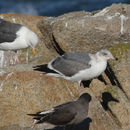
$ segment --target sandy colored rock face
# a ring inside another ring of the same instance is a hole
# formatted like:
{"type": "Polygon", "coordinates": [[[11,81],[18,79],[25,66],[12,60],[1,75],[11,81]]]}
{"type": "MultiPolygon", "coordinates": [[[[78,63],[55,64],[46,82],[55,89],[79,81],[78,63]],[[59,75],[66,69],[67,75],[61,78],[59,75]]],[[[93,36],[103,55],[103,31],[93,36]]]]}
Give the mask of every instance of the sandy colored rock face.
{"type": "MultiPolygon", "coordinates": [[[[10,21],[22,24],[27,26],[35,32],[39,37],[39,43],[36,49],[36,55],[32,55],[30,49],[23,50],[18,52],[21,63],[15,66],[9,66],[8,61],[7,52],[0,52],[0,55],[4,56],[4,60],[0,58],[1,62],[0,63],[1,68],[0,69],[0,130],[39,130],[43,129],[43,125],[37,125],[33,128],[31,128],[33,122],[31,117],[27,116],[28,113],[34,113],[43,110],[45,110],[58,105],[75,99],[79,97],[78,83],[74,83],[66,80],[52,77],[48,77],[40,76],[40,73],[33,71],[32,66],[43,63],[48,63],[52,59],[57,56],[60,51],[57,51],[55,47],[57,47],[52,37],[52,32],[56,40],[60,49],[62,49],[65,51],[82,51],[95,52],[102,48],[107,48],[111,51],[113,55],[120,59],[117,61],[110,61],[107,70],[102,75],[105,81],[105,83],[97,79],[92,80],[89,87],[82,88],[82,93],[88,92],[92,97],[92,101],[90,104],[89,114],[88,116],[91,120],[91,122],[85,122],[84,127],[90,130],[130,130],[130,66],[130,41],[129,37],[130,31],[130,5],[120,5],[113,5],[102,10],[97,12],[87,13],[89,12],[76,12],[63,15],[56,18],[50,17],[35,16],[18,14],[0,14],[0,17],[10,21]],[[121,19],[123,16],[123,32],[121,25],[121,19]],[[112,97],[118,100],[120,102],[111,101],[112,97]]],[[[82,125],[78,125],[75,129],[76,130],[82,129],[83,130],[82,125]]]]}
{"type": "Polygon", "coordinates": [[[101,49],[101,48],[105,48],[117,43],[124,42],[130,42],[129,34],[130,32],[130,16],[129,14],[130,10],[129,5],[121,5],[117,4],[119,5],[113,5],[102,10],[96,13],[89,13],[85,12],[75,13],[75,15],[72,13],[58,17],[54,23],[52,25],[52,29],[57,40],[61,48],[62,48],[66,51],[74,51],[72,52],[79,51],[85,51],[94,52],[101,49]]]}

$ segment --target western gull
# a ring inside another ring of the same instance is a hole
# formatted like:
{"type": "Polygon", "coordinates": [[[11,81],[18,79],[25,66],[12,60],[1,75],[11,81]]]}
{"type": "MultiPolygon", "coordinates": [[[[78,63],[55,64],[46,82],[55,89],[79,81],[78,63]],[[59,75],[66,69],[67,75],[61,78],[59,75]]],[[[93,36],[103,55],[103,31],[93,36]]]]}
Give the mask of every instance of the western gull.
{"type": "MultiPolygon", "coordinates": [[[[38,42],[38,38],[36,34],[31,30],[25,26],[20,24],[12,23],[8,21],[6,21],[2,19],[0,19],[0,50],[6,51],[10,51],[9,50],[17,52],[17,50],[18,50],[30,47],[32,48],[32,52],[35,53],[34,49],[38,42]]],[[[10,59],[10,54],[9,57],[10,59]]],[[[17,59],[18,61],[18,56],[17,59]]]]}
{"type": "Polygon", "coordinates": [[[71,52],[65,53],[61,56],[59,56],[52,60],[47,64],[45,64],[34,66],[34,70],[44,72],[40,75],[52,76],[61,78],[72,81],[78,81],[79,83],[79,87],[81,86],[81,82],[83,81],[92,79],[99,76],[105,70],[107,66],[107,62],[109,59],[113,59],[117,60],[117,58],[114,58],[110,51],[106,50],[107,49],[103,49],[94,54],[86,53],[88,52],[74,52],[76,53],[71,52]]]}
{"type": "Polygon", "coordinates": [[[67,102],[58,106],[52,108],[52,109],[45,111],[38,112],[35,114],[28,114],[26,115],[33,116],[34,122],[35,124],[46,123],[52,124],[56,126],[60,126],[75,125],[81,122],[85,119],[86,119],[88,115],[89,103],[91,100],[91,96],[87,93],[83,93],[77,100],[69,102],[67,102]]]}

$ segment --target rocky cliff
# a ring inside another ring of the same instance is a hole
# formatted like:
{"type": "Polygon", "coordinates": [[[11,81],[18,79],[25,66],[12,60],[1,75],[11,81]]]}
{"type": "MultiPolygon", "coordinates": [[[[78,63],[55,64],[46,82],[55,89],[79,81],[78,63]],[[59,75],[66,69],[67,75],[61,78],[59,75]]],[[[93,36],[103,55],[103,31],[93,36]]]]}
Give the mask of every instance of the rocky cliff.
{"type": "Polygon", "coordinates": [[[111,6],[99,11],[88,13],[90,12],[76,12],[70,13],[57,17],[51,17],[35,16],[19,14],[0,14],[0,18],[16,23],[19,23],[27,26],[37,34],[39,38],[39,42],[36,48],[36,54],[32,56],[30,48],[18,52],[20,61],[21,63],[15,66],[10,66],[8,62],[8,52],[0,51],[0,130],[40,130],[44,127],[41,125],[31,128],[32,122],[32,118],[25,115],[28,113],[34,113],[41,110],[47,109],[79,97],[78,87],[78,83],[75,83],[61,79],[40,76],[40,73],[32,70],[32,66],[43,63],[48,63],[53,58],[59,55],[63,50],[67,52],[85,51],[93,53],[103,48],[109,49],[113,55],[120,59],[117,61],[110,61],[106,70],[99,79],[93,79],[89,86],[86,82],[82,88],[82,92],[89,92],[92,96],[93,100],[90,104],[89,117],[87,121],[76,127],[76,129],[83,129],[83,128],[91,130],[130,130],[130,5],[120,4],[115,4],[111,6]],[[110,101],[112,98],[116,98],[119,102],[110,101]],[[56,43],[53,41],[52,32],[55,38],[56,43]]]}

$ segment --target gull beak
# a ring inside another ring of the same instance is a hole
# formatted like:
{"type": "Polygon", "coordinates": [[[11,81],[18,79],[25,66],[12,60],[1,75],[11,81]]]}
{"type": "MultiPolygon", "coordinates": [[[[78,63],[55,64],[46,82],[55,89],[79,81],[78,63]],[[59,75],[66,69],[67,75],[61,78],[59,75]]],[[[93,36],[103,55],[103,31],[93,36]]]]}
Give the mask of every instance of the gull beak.
{"type": "Polygon", "coordinates": [[[118,59],[119,58],[113,56],[110,58],[117,61],[118,59]]]}
{"type": "Polygon", "coordinates": [[[32,48],[32,54],[35,54],[36,53],[34,48],[32,48]]]}
{"type": "Polygon", "coordinates": [[[114,57],[117,62],[118,58],[116,57],[114,57]]]}

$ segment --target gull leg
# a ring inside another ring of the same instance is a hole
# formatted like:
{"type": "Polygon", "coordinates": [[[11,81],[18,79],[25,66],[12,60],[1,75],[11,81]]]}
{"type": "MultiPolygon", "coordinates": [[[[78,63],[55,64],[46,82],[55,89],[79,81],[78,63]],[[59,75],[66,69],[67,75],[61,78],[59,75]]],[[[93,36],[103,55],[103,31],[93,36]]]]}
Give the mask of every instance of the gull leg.
{"type": "Polygon", "coordinates": [[[11,65],[11,52],[9,50],[8,55],[9,61],[9,65],[11,65]]]}
{"type": "Polygon", "coordinates": [[[26,62],[28,65],[29,59],[29,53],[27,48],[26,57],[26,62]]]}
{"type": "Polygon", "coordinates": [[[13,64],[13,65],[18,64],[20,63],[18,57],[18,52],[17,51],[13,51],[15,52],[15,58],[13,64]]]}
{"type": "Polygon", "coordinates": [[[78,89],[81,96],[82,89],[81,86],[82,85],[82,81],[79,81],[78,89]]]}
{"type": "Polygon", "coordinates": [[[20,62],[18,56],[18,52],[16,50],[16,63],[19,64],[20,62]]]}

